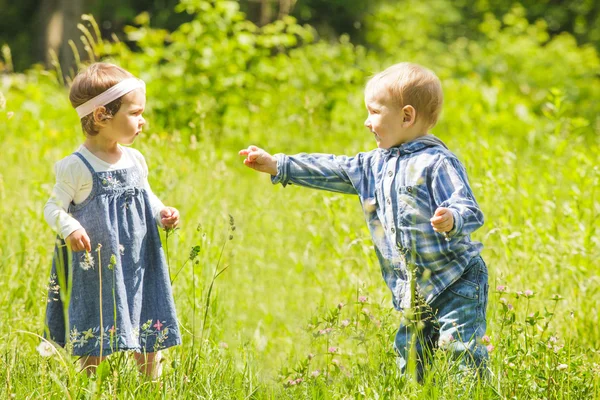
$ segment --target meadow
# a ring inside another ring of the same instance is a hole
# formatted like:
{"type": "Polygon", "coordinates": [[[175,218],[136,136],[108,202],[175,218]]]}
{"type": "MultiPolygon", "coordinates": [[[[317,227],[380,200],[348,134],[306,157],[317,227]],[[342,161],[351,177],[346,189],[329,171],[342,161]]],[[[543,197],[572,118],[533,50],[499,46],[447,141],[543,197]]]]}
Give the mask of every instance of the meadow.
{"type": "MultiPolygon", "coordinates": [[[[595,48],[579,45],[567,34],[549,38],[543,24],[528,24],[518,6],[503,20],[482,20],[480,41],[458,38],[448,42],[428,23],[432,16],[415,6],[411,20],[423,37],[396,36],[392,27],[405,22],[403,13],[384,8],[372,20],[374,50],[353,44],[343,35],[335,44],[320,40],[313,29],[290,18],[259,28],[244,19],[233,2],[186,0],[177,11],[195,14],[194,20],[171,32],[153,29],[143,14],[127,32],[137,45],[136,52],[95,32],[93,19],[86,18],[83,25],[87,56],[118,63],[147,82],[147,127],[133,145],[147,157],[152,188],[162,201],[181,210],[182,227],[162,239],[169,258],[174,292],[184,343],[167,351],[160,382],[144,380],[126,355],[111,357],[93,377],[78,373],[76,361],[63,350],[50,355],[39,353],[54,236],[41,214],[54,182],[53,164],[76,149],[83,139],[77,116],[68,103],[68,92],[59,69],[32,68],[25,73],[0,74],[0,208],[4,219],[0,232],[0,392],[2,398],[307,398],[326,399],[357,398],[600,399],[600,236],[597,230],[600,219],[600,100],[600,61],[595,48]],[[445,100],[443,116],[432,132],[444,141],[465,164],[473,190],[487,221],[472,237],[482,243],[491,278],[488,309],[489,378],[484,381],[464,378],[440,350],[422,385],[399,375],[391,343],[401,317],[392,307],[357,198],[295,187],[272,186],[268,177],[245,168],[237,151],[253,143],[273,153],[317,152],[352,155],[376,147],[363,123],[366,115],[361,92],[369,76],[398,61],[416,61],[434,70],[443,81],[445,100]]],[[[17,50],[4,47],[1,55],[5,66],[17,50]]]]}

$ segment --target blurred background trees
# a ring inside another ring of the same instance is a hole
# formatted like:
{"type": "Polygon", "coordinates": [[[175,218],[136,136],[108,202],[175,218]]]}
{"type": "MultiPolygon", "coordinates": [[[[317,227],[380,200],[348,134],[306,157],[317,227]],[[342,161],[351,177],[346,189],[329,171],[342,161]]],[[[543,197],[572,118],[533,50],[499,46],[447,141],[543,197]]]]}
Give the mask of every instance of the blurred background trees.
{"type": "MultiPolygon", "coordinates": [[[[250,21],[262,26],[288,15],[294,16],[300,24],[309,24],[316,28],[320,37],[333,40],[343,34],[347,34],[351,42],[370,46],[382,39],[370,37],[372,33],[364,26],[369,18],[373,25],[398,24],[394,27],[399,33],[416,32],[408,15],[422,13],[423,9],[434,10],[430,15],[431,26],[418,28],[436,32],[441,41],[448,42],[460,37],[475,39],[481,34],[479,26],[491,16],[501,20],[515,5],[514,0],[431,0],[424,2],[408,0],[239,0],[239,6],[250,21]]],[[[147,12],[153,27],[172,31],[183,23],[192,19],[189,14],[173,12],[180,0],[22,0],[18,2],[7,0],[0,0],[0,44],[6,44],[12,49],[14,69],[22,70],[37,62],[51,63],[49,49],[55,52],[67,71],[73,60],[69,39],[78,44],[80,34],[77,25],[81,13],[91,13],[98,22],[103,36],[110,37],[115,32],[123,41],[123,27],[134,23],[134,18],[141,13],[147,12]]],[[[596,0],[520,0],[525,17],[530,24],[543,20],[550,37],[567,31],[576,38],[579,44],[590,43],[600,50],[600,3],[596,0]]],[[[392,44],[386,39],[383,44],[392,44]]],[[[410,40],[419,41],[418,36],[410,40]]]]}

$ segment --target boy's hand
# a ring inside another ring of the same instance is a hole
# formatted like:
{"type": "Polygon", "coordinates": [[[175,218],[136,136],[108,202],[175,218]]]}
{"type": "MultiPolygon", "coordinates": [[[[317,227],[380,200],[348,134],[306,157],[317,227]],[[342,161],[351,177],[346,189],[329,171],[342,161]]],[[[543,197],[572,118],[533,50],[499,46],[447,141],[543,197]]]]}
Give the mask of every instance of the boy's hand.
{"type": "Polygon", "coordinates": [[[165,207],[160,211],[161,223],[165,229],[173,229],[178,225],[179,221],[179,213],[177,209],[172,207],[165,207]]]}
{"type": "Polygon", "coordinates": [[[86,250],[87,252],[91,251],[91,242],[88,235],[84,228],[79,228],[71,233],[65,240],[66,244],[72,251],[77,252],[86,250]]]}
{"type": "Polygon", "coordinates": [[[277,175],[277,159],[262,149],[261,149],[256,146],[252,145],[247,148],[239,151],[239,155],[246,156],[246,159],[244,159],[244,164],[249,167],[258,171],[268,173],[273,176],[277,175]]]}
{"type": "Polygon", "coordinates": [[[434,216],[430,220],[432,226],[434,231],[442,233],[451,231],[454,226],[454,220],[453,215],[450,209],[444,207],[440,207],[436,209],[434,216]]]}

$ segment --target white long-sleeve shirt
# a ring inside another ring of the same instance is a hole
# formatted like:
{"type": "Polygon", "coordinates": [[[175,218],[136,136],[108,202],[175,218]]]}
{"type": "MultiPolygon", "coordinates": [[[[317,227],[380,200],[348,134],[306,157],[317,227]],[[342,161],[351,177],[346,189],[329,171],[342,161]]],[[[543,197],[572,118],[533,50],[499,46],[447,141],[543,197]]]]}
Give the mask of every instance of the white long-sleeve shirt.
{"type": "MultiPolygon", "coordinates": [[[[82,228],[81,224],[68,213],[68,208],[71,203],[78,204],[84,201],[90,194],[93,187],[93,181],[92,174],[80,158],[72,154],[55,163],[56,182],[50,198],[44,208],[44,216],[47,223],[51,226],[53,230],[63,238],[67,237],[76,230],[82,228]]],[[[153,193],[148,182],[148,167],[142,154],[137,150],[129,147],[119,146],[122,152],[122,156],[119,161],[114,164],[107,163],[90,152],[83,144],[77,150],[90,164],[96,172],[110,171],[132,167],[136,164],[142,173],[143,181],[143,187],[149,195],[151,208],[156,221],[160,226],[160,212],[164,207],[163,203],[153,193]]]]}

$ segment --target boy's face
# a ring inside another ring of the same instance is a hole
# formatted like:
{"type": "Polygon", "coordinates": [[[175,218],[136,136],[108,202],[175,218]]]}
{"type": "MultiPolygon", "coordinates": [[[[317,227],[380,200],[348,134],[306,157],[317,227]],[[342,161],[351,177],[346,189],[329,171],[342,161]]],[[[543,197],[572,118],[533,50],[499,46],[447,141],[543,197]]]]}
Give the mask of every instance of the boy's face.
{"type": "Polygon", "coordinates": [[[387,95],[375,94],[369,94],[365,96],[365,102],[368,113],[368,116],[364,124],[373,134],[379,148],[386,149],[399,145],[409,140],[407,136],[405,120],[404,110],[393,104],[387,95]]]}

